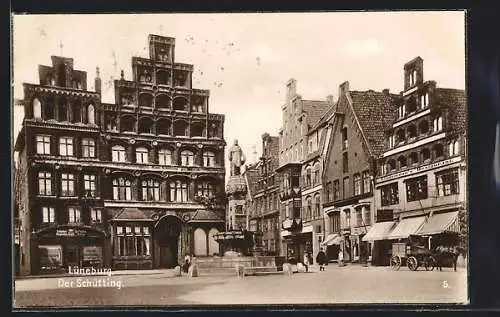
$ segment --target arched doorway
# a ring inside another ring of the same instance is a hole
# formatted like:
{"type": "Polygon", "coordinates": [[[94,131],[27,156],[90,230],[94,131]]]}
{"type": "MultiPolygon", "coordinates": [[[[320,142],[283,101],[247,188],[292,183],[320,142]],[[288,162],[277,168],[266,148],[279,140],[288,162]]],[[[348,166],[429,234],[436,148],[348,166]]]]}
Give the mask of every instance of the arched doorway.
{"type": "Polygon", "coordinates": [[[155,261],[160,268],[172,268],[178,265],[179,261],[178,256],[178,252],[180,245],[180,237],[182,225],[180,219],[175,216],[164,216],[156,223],[155,230],[155,242],[157,246],[156,250],[157,250],[156,254],[157,260],[155,261]]]}
{"type": "Polygon", "coordinates": [[[194,254],[197,256],[207,256],[207,235],[204,229],[201,228],[197,228],[194,232],[194,254]]]}

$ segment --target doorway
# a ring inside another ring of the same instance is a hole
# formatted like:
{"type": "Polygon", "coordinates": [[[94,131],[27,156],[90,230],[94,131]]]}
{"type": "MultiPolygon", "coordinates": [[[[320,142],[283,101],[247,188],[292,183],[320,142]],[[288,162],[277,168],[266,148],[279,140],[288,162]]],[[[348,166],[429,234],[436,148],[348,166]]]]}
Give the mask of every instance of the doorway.
{"type": "Polygon", "coordinates": [[[154,236],[155,234],[155,242],[157,246],[157,251],[155,263],[158,268],[173,268],[179,265],[179,250],[180,246],[179,244],[182,225],[180,219],[174,216],[165,216],[158,221],[155,227],[154,236]]]}
{"type": "Polygon", "coordinates": [[[179,264],[178,257],[178,241],[177,237],[170,237],[166,236],[161,239],[161,241],[158,241],[160,246],[160,268],[173,268],[179,264]]]}
{"type": "Polygon", "coordinates": [[[79,247],[77,246],[68,246],[66,249],[66,264],[68,267],[75,266],[80,266],[80,260],[79,247]]]}

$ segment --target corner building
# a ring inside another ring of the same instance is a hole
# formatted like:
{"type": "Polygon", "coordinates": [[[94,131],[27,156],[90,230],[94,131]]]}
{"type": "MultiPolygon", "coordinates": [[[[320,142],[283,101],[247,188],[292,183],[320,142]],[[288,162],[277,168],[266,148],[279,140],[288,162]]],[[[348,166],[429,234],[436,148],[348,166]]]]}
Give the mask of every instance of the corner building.
{"type": "Polygon", "coordinates": [[[40,85],[25,84],[25,121],[15,149],[20,152],[19,175],[28,174],[26,197],[21,198],[23,228],[26,237],[24,247],[30,257],[25,263],[25,275],[46,271],[67,270],[67,266],[81,266],[98,265],[85,259],[91,259],[99,265],[116,269],[135,269],[166,268],[177,266],[186,251],[200,257],[219,252],[213,234],[224,228],[224,206],[217,201],[218,194],[224,191],[224,162],[223,115],[209,113],[209,90],[192,89],[191,81],[193,66],[174,62],[175,39],[149,35],[149,58],[132,57],[133,80],[125,80],[122,71],[120,80],[115,80],[115,104],[100,104],[100,79],[96,77],[96,92],[86,92],[86,73],[72,70],[73,59],[53,57],[53,68],[40,66],[40,85]]]}

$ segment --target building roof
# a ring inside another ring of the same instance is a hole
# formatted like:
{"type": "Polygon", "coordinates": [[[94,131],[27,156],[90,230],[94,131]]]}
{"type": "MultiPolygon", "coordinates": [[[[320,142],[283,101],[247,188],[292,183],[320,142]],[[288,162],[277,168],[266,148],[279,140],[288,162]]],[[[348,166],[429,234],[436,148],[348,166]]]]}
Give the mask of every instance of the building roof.
{"type": "Polygon", "coordinates": [[[394,100],[399,96],[383,92],[376,92],[372,90],[368,91],[348,91],[352,101],[352,106],[367,142],[368,142],[368,146],[373,155],[377,156],[383,153],[385,149],[385,131],[396,119],[397,114],[395,110],[394,100]]]}
{"type": "Polygon", "coordinates": [[[258,182],[260,168],[258,163],[248,166],[245,172],[245,176],[247,184],[248,193],[251,198],[253,198],[253,196],[257,189],[257,180],[258,182]]]}
{"type": "Polygon", "coordinates": [[[321,116],[315,124],[314,124],[309,132],[310,133],[317,129],[329,120],[329,119],[335,112],[337,108],[337,101],[335,104],[331,105],[328,106],[326,110],[321,116]]]}
{"type": "Polygon", "coordinates": [[[331,105],[328,101],[316,100],[302,100],[302,109],[306,114],[306,118],[308,127],[312,127],[316,125],[316,124],[331,105]]]}
{"type": "Polygon", "coordinates": [[[435,98],[434,100],[437,107],[444,109],[449,109],[450,113],[449,121],[450,123],[450,134],[466,133],[467,129],[467,110],[466,95],[464,90],[444,88],[436,88],[435,93],[435,98]]]}
{"type": "Polygon", "coordinates": [[[224,219],[222,216],[211,210],[207,210],[201,209],[202,210],[197,210],[193,217],[192,217],[191,221],[224,221],[224,219]]]}

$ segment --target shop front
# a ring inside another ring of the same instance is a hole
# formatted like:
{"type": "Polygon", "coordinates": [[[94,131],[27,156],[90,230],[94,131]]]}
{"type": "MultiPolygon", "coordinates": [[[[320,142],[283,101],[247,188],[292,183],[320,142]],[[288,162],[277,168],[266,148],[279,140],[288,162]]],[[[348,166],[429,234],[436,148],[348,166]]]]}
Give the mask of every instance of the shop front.
{"type": "Polygon", "coordinates": [[[392,251],[392,241],[388,239],[389,234],[395,225],[395,221],[384,221],[373,224],[366,234],[360,240],[371,245],[371,264],[374,266],[385,266],[389,265],[392,251]]]}
{"type": "Polygon", "coordinates": [[[322,242],[320,246],[324,249],[327,256],[328,261],[337,261],[338,259],[338,254],[340,250],[340,246],[342,239],[341,235],[338,233],[333,233],[328,235],[324,241],[322,242]]]}
{"type": "Polygon", "coordinates": [[[32,250],[33,254],[32,271],[38,274],[63,273],[75,268],[92,268],[96,269],[105,267],[105,239],[106,235],[102,230],[90,227],[82,226],[59,226],[45,229],[33,234],[37,245],[32,250]]]}

